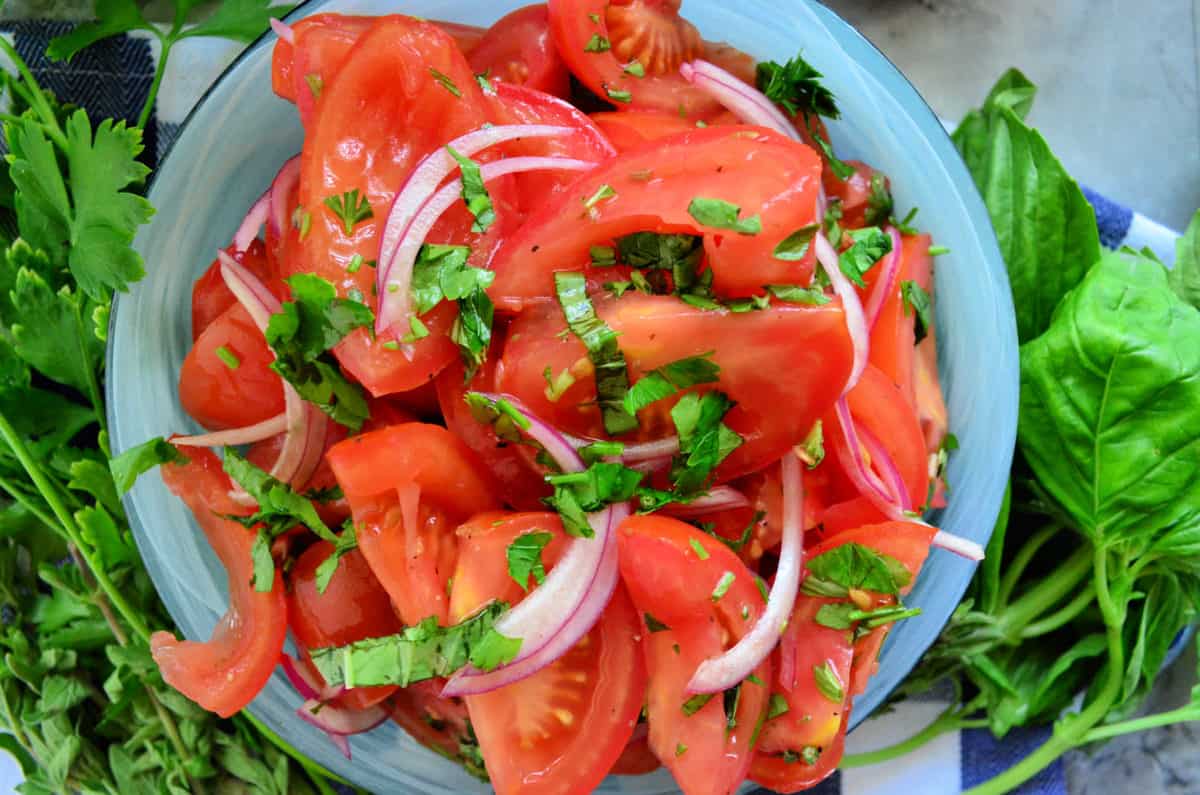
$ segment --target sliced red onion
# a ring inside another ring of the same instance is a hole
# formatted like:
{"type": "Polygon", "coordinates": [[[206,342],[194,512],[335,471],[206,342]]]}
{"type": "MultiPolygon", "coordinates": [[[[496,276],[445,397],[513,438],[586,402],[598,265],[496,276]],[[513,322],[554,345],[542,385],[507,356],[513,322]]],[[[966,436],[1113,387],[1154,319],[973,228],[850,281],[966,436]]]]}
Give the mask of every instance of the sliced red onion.
{"type": "MultiPolygon", "coordinates": [[[[678,436],[671,436],[663,439],[641,443],[624,444],[620,455],[606,458],[611,461],[624,463],[634,468],[639,464],[648,462],[657,465],[664,461],[669,462],[672,456],[679,452],[679,441],[678,436]]],[[[602,440],[574,436],[566,433],[560,434],[566,439],[577,449],[602,440]]]]}
{"type": "Polygon", "coordinates": [[[253,241],[257,238],[259,231],[267,221],[270,207],[270,189],[255,201],[237,229],[233,239],[234,247],[237,252],[243,252],[247,250],[253,241]]]}
{"type": "Polygon", "coordinates": [[[226,285],[249,314],[256,325],[264,334],[271,315],[281,312],[281,303],[256,276],[224,251],[218,251],[218,259],[221,264],[221,275],[226,285]]]}
{"type": "Polygon", "coordinates": [[[320,684],[290,655],[286,653],[281,653],[280,664],[288,681],[306,701],[319,699],[320,684]]]}
{"type": "Polygon", "coordinates": [[[946,550],[969,560],[976,562],[982,561],[985,557],[985,551],[983,546],[976,542],[939,529],[931,542],[932,546],[946,550]]]}
{"type": "Polygon", "coordinates": [[[290,44],[294,44],[295,35],[293,29],[288,25],[279,19],[272,17],[270,20],[270,26],[279,38],[290,44]]]}
{"type": "Polygon", "coordinates": [[[856,427],[857,433],[871,460],[871,466],[878,475],[880,481],[891,497],[891,501],[903,510],[910,511],[915,507],[903,477],[887,449],[877,437],[866,427],[856,427]]]}
{"type": "Polygon", "coordinates": [[[301,165],[300,156],[296,155],[286,161],[273,181],[269,191],[269,208],[268,221],[277,235],[282,235],[290,222],[291,209],[289,205],[289,199],[292,191],[299,180],[301,165]]]}
{"type": "Polygon", "coordinates": [[[615,589],[619,576],[619,561],[616,528],[630,513],[628,505],[614,505],[609,512],[609,530],[603,555],[594,579],[580,606],[555,635],[537,652],[521,661],[500,668],[491,672],[475,675],[456,675],[449,680],[441,695],[445,697],[472,695],[491,691],[533,675],[563,655],[591,630],[607,606],[615,589]]]}
{"type": "Polygon", "coordinates": [[[887,488],[869,466],[863,456],[863,447],[846,399],[842,397],[835,403],[835,412],[850,460],[842,460],[842,456],[838,457],[844,471],[860,492],[869,499],[872,504],[890,519],[906,521],[910,518],[905,515],[903,510],[893,499],[887,488]]]}
{"type": "Polygon", "coordinates": [[[681,64],[680,73],[685,80],[706,92],[718,102],[736,115],[743,122],[769,128],[793,139],[800,140],[797,131],[775,104],[761,92],[745,83],[729,72],[707,61],[697,60],[681,64]]]}
{"type": "Polygon", "coordinates": [[[884,303],[897,289],[900,265],[902,241],[898,232],[893,226],[887,226],[886,230],[890,237],[892,245],[891,250],[884,258],[880,266],[881,270],[875,283],[865,308],[865,317],[868,331],[873,330],[884,303]]]}
{"type": "Polygon", "coordinates": [[[840,269],[839,256],[822,232],[818,232],[815,241],[816,257],[829,278],[835,292],[842,300],[844,313],[854,352],[851,373],[842,394],[849,392],[857,383],[866,366],[869,352],[869,333],[861,302],[856,290],[840,269]]]}
{"type": "Polygon", "coordinates": [[[787,692],[791,692],[796,685],[797,679],[796,673],[797,669],[797,661],[800,626],[799,622],[789,622],[788,626],[780,640],[779,670],[777,680],[781,688],[787,692]]]}
{"type": "Polygon", "coordinates": [[[731,688],[746,678],[775,648],[786,628],[794,606],[802,576],[803,560],[803,484],[799,459],[790,450],[781,460],[783,505],[782,537],[778,569],[763,611],[752,628],[734,646],[718,656],[707,659],[699,666],[689,683],[688,690],[694,693],[715,693],[731,688]]]}
{"type": "Polygon", "coordinates": [[[672,503],[664,509],[673,516],[690,516],[743,507],[750,505],[748,498],[741,492],[729,486],[714,486],[706,494],[686,503],[672,503]]]}
{"type": "MultiPolygon", "coordinates": [[[[434,224],[461,196],[462,184],[460,179],[456,179],[441,188],[416,211],[389,259],[384,259],[381,252],[378,283],[380,299],[376,323],[376,333],[381,334],[391,329],[398,329],[407,335],[411,313],[411,288],[413,267],[420,249],[434,224]]],[[[596,163],[570,158],[548,157],[515,157],[486,164],[480,167],[481,177],[485,183],[501,176],[535,170],[557,170],[584,171],[593,168],[596,163]]]]}
{"type": "MultiPolygon", "coordinates": [[[[519,603],[496,621],[494,629],[505,637],[521,639],[521,647],[514,659],[504,667],[490,673],[495,674],[536,655],[563,632],[577,612],[585,614],[573,628],[586,624],[580,635],[592,626],[602,611],[608,596],[595,586],[611,535],[615,535],[614,512],[618,506],[612,507],[587,515],[594,537],[571,539],[563,555],[542,583],[535,588],[519,603]]],[[[505,400],[528,419],[528,426],[521,429],[524,434],[541,445],[565,474],[585,470],[584,462],[571,444],[559,431],[531,413],[518,399],[509,395],[483,394],[492,401],[505,400]]],[[[559,650],[560,643],[555,643],[556,654],[539,657],[540,665],[548,664],[570,648],[571,643],[559,650]]],[[[457,673],[450,681],[478,677],[486,674],[469,668],[457,673]]],[[[459,691],[467,686],[459,681],[449,692],[459,691]]]]}
{"type": "Polygon", "coordinates": [[[173,444],[182,446],[211,447],[236,446],[258,442],[284,432],[287,428],[286,413],[282,413],[254,425],[193,436],[176,437],[171,440],[173,444]]]}
{"type": "Polygon", "coordinates": [[[317,700],[309,699],[295,713],[304,721],[322,730],[347,759],[352,758],[348,737],[352,735],[370,731],[383,723],[388,717],[387,712],[379,705],[362,710],[351,710],[326,704],[317,700]]]}

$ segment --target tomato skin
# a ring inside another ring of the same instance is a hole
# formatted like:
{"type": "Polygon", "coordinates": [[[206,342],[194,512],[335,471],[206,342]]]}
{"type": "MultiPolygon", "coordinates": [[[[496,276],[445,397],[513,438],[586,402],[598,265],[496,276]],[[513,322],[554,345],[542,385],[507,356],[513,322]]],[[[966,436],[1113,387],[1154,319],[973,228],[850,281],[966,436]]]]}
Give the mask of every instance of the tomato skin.
{"type": "Polygon", "coordinates": [[[560,97],[566,97],[570,90],[569,73],[551,37],[546,4],[534,4],[515,10],[493,24],[483,35],[468,57],[472,70],[478,74],[486,73],[506,83],[520,85],[560,97]]]}
{"type": "Polygon", "coordinates": [[[705,51],[699,34],[692,25],[678,16],[679,1],[657,2],[636,0],[611,3],[607,0],[549,0],[550,27],[558,50],[575,76],[596,95],[619,108],[664,110],[698,118],[719,111],[722,107],[703,91],[690,85],[678,72],[680,64],[700,56],[705,51]],[[610,41],[613,49],[603,52],[587,51],[586,46],[594,34],[610,41]],[[635,58],[643,65],[646,74],[640,79],[626,72],[625,67],[635,58]],[[608,91],[629,91],[628,103],[612,99],[608,91]]]}
{"type": "MultiPolygon", "coordinates": [[[[698,128],[695,122],[672,112],[637,110],[591,113],[591,120],[604,132],[618,152],[626,152],[639,148],[649,142],[698,128]]],[[[740,120],[733,114],[726,111],[710,118],[707,124],[711,126],[741,124],[740,120]]]]}
{"type": "Polygon", "coordinates": [[[826,778],[834,772],[843,755],[846,723],[844,722],[829,746],[825,747],[816,765],[808,766],[803,761],[787,762],[781,756],[773,755],[755,754],[749,775],[752,780],[774,792],[783,793],[793,793],[805,791],[826,778]]]}
{"type": "Polygon", "coordinates": [[[689,717],[681,709],[691,694],[686,687],[699,664],[736,642],[755,624],[765,605],[753,575],[725,544],[678,520],[652,515],[630,517],[618,529],[621,576],[639,613],[651,615],[670,628],[644,634],[643,643],[649,677],[647,704],[650,748],[671,772],[682,790],[689,795],[733,792],[745,777],[751,760],[751,740],[767,708],[771,675],[769,658],[754,670],[762,685],[744,681],[735,715],[736,725],[729,729],[721,697],[715,697],[689,717]],[[726,593],[714,602],[713,589],[728,572],[735,576],[726,593]],[[703,548],[707,557],[701,559],[693,545],[703,548]],[[676,753],[680,746],[688,747],[685,753],[676,753]]]}
{"type": "MultiPolygon", "coordinates": [[[[638,721],[645,689],[645,672],[636,641],[642,626],[623,588],[618,587],[597,625],[559,660],[530,677],[491,692],[464,698],[494,787],[502,795],[517,793],[536,795],[581,795],[592,792],[622,753],[638,721]],[[569,720],[560,716],[569,709],[569,720]]],[[[555,513],[504,514],[489,512],[461,526],[462,548],[454,579],[451,618],[458,621],[492,599],[517,604],[525,593],[508,573],[505,551],[515,538],[533,531],[549,532],[554,536],[541,555],[547,571],[551,571],[569,542],[555,513]]]]}
{"type": "Polygon", "coordinates": [[[773,257],[773,248],[799,228],[816,219],[821,163],[812,148],[764,128],[737,125],[693,129],[621,155],[578,177],[561,201],[535,214],[500,246],[491,264],[497,278],[490,292],[498,308],[515,311],[530,303],[553,300],[553,271],[581,269],[589,260],[589,247],[638,231],[701,234],[716,293],[726,296],[759,294],[770,283],[809,284],[815,254],[810,250],[801,261],[785,262],[773,257]],[[703,226],[689,213],[689,205],[697,196],[724,200],[742,208],[746,217],[755,213],[761,218],[762,232],[750,236],[703,226]],[[595,203],[590,213],[584,214],[584,203],[606,184],[616,193],[612,198],[595,203]]]}
{"type": "Polygon", "coordinates": [[[252,425],[280,414],[285,409],[281,378],[269,368],[274,359],[262,333],[241,305],[233,305],[220,314],[200,335],[185,359],[180,372],[179,395],[184,410],[206,429],[217,430],[252,425]],[[216,353],[222,347],[237,357],[239,365],[232,370],[216,353]]]}
{"type": "Polygon", "coordinates": [[[498,508],[494,485],[470,450],[444,427],[419,423],[391,426],[347,439],[331,449],[326,456],[350,504],[357,532],[359,547],[405,624],[412,625],[433,614],[444,625],[448,606],[446,586],[457,560],[456,526],[472,514],[498,508]]]}
{"type": "MultiPolygon", "coordinates": [[[[333,551],[332,543],[321,540],[309,547],[298,559],[288,575],[289,590],[287,600],[289,626],[307,664],[309,649],[345,645],[362,639],[399,633],[403,627],[393,611],[387,594],[375,578],[361,553],[355,549],[343,555],[323,594],[318,591],[315,579],[317,569],[333,551]]],[[[349,689],[337,698],[337,703],[352,709],[364,709],[384,700],[398,689],[394,686],[349,689]]],[[[320,674],[310,665],[310,671],[319,678],[320,674]]]]}
{"type": "MultiPolygon", "coordinates": [[[[215,259],[193,286],[191,308],[193,341],[197,340],[202,332],[226,310],[238,301],[226,286],[220,272],[220,261],[215,259]]],[[[266,248],[261,240],[255,239],[244,252],[237,252],[232,245],[225,249],[226,253],[261,279],[266,284],[271,285],[274,281],[273,272],[267,256],[266,248]]]]}
{"type": "MultiPolygon", "coordinates": [[[[719,388],[737,403],[724,420],[746,440],[718,467],[717,478],[722,481],[764,467],[805,438],[818,417],[832,408],[849,374],[853,352],[839,302],[817,306],[782,305],[744,314],[698,309],[670,296],[650,296],[631,292],[620,298],[592,296],[596,312],[619,336],[633,383],[646,372],[681,358],[712,352],[712,361],[720,366],[719,388]]],[[[569,433],[587,437],[602,437],[603,427],[595,401],[593,369],[582,342],[567,332],[561,310],[556,304],[528,309],[511,324],[509,336],[496,370],[495,389],[517,395],[537,415],[569,433]],[[553,402],[545,393],[544,369],[548,366],[555,375],[568,370],[577,380],[553,402]]],[[[664,400],[641,413],[643,438],[655,440],[675,433],[668,411],[674,401],[664,400]]]]}
{"type": "Polygon", "coordinates": [[[165,485],[188,505],[227,572],[230,605],[208,641],[177,640],[170,632],[156,632],[150,639],[151,652],[166,682],[207,710],[227,718],[247,705],[268,681],[279,659],[287,631],[287,609],[281,575],[277,569],[271,590],[259,593],[252,586],[253,570],[251,550],[255,533],[223,515],[248,515],[250,511],[234,502],[228,495],[233,486],[216,456],[208,449],[190,448],[183,451],[190,460],[188,464],[165,464],[161,470],[165,485]]]}
{"type": "MultiPolygon", "coordinates": [[[[362,267],[350,274],[348,267],[356,255],[369,262],[379,256],[379,236],[395,196],[421,158],[450,139],[479,128],[488,122],[480,89],[468,64],[449,35],[434,25],[403,16],[378,17],[354,46],[354,54],[322,89],[321,110],[306,136],[302,156],[299,201],[312,220],[299,257],[288,263],[289,268],[313,273],[333,282],[344,296],[351,288],[372,297],[376,268],[362,267]],[[373,217],[359,221],[348,235],[341,219],[323,203],[357,189],[372,207],[373,217]],[[435,71],[445,76],[462,96],[456,98],[434,75],[435,71]]],[[[457,308],[445,302],[423,318],[431,334],[411,345],[411,358],[402,351],[384,348],[388,338],[372,339],[364,328],[351,333],[334,351],[342,365],[375,396],[406,391],[426,383],[455,357],[455,346],[446,336],[457,308]]],[[[451,209],[433,228],[429,239],[438,243],[471,244],[473,264],[483,265],[504,228],[499,222],[480,236],[469,232],[473,220],[464,204],[451,209]]],[[[499,207],[507,201],[502,185],[491,191],[499,207]]]]}
{"type": "Polygon", "coordinates": [[[648,734],[637,736],[638,732],[635,728],[634,737],[630,740],[610,771],[610,775],[644,775],[659,769],[662,765],[657,756],[649,748],[648,734]]]}

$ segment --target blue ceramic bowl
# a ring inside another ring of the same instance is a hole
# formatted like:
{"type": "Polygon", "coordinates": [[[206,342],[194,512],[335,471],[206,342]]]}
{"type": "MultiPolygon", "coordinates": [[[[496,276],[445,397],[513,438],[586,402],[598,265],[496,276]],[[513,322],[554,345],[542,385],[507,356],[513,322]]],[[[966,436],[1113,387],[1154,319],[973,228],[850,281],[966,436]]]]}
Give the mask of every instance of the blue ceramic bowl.
{"type": "MultiPolygon", "coordinates": [[[[745,0],[731,5],[716,0],[687,0],[684,11],[709,39],[725,40],[759,57],[783,61],[800,49],[824,74],[842,109],[843,119],[828,126],[840,154],[867,161],[890,175],[899,208],[920,207],[919,224],[953,252],[938,259],[936,277],[939,358],[951,425],[961,444],[949,463],[950,503],[938,520],[945,529],[984,544],[997,514],[1013,451],[1018,397],[1018,363],[1013,309],[1005,271],[984,207],[965,168],[934,114],[896,68],[845,22],[812,0],[745,0]]],[[[150,275],[115,303],[110,340],[108,387],[113,450],[118,452],[152,437],[196,428],[181,408],[175,389],[180,366],[190,346],[189,296],[192,284],[285,159],[300,150],[303,132],[293,107],[270,92],[272,34],[251,45],[198,104],[154,178],[149,195],[159,214],[135,241],[150,275]]],[[[182,503],[172,497],[156,475],[147,475],[127,497],[126,505],[138,545],[167,608],[187,638],[206,639],[226,606],[225,573],[182,503]]],[[[353,739],[355,761],[345,761],[322,734],[294,717],[300,698],[278,674],[249,708],[256,716],[309,757],[359,785],[381,792],[463,793],[487,790],[455,765],[422,748],[392,724],[353,739]]],[[[853,722],[862,721],[909,671],[946,621],[972,576],[972,564],[935,550],[908,601],[924,613],[896,627],[884,649],[879,673],[855,704],[853,722]]],[[[328,0],[308,3],[292,15],[296,18],[320,11],[410,14],[486,25],[528,0],[479,3],[466,0],[328,0]]],[[[609,777],[601,791],[648,794],[676,790],[663,771],[645,777],[609,777]]]]}

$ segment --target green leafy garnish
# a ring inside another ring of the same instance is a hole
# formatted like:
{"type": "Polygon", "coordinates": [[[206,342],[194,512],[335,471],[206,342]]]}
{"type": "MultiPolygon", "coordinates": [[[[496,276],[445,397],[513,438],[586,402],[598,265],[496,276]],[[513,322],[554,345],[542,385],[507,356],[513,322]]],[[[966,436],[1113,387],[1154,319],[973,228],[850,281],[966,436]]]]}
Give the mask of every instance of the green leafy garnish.
{"type": "Polygon", "coordinates": [[[714,383],[718,380],[720,369],[711,359],[712,351],[701,355],[688,357],[672,362],[648,372],[631,387],[624,397],[623,405],[626,411],[633,414],[658,401],[673,396],[682,390],[699,384],[714,383]]]}
{"type": "Polygon", "coordinates": [[[809,469],[815,469],[825,458],[823,427],[823,421],[818,419],[804,440],[796,449],[797,454],[809,469]]]}
{"type": "Polygon", "coordinates": [[[846,596],[851,589],[895,595],[913,579],[910,571],[898,560],[857,543],[851,542],[835,547],[809,560],[806,565],[809,572],[801,587],[803,592],[814,595],[846,596]]]}
{"type": "Polygon", "coordinates": [[[326,682],[332,686],[359,687],[393,685],[404,686],[438,677],[447,677],[469,664],[484,671],[492,670],[515,657],[519,650],[520,640],[501,636],[492,626],[508,610],[505,603],[493,602],[471,617],[456,625],[439,627],[436,617],[432,616],[398,634],[362,640],[345,646],[311,650],[311,659],[326,682]]]}
{"type": "Polygon", "coordinates": [[[214,352],[218,359],[230,370],[235,370],[239,368],[241,363],[239,358],[228,347],[221,345],[216,348],[214,352]]]}
{"type": "Polygon", "coordinates": [[[790,711],[790,707],[785,697],[779,693],[772,693],[770,697],[766,720],[771,720],[790,711]]]}
{"type": "Polygon", "coordinates": [[[449,76],[431,66],[428,71],[438,83],[456,98],[462,98],[462,92],[449,76]]]}
{"type": "Polygon", "coordinates": [[[568,389],[575,383],[576,379],[569,369],[563,369],[556,376],[548,365],[543,372],[543,376],[547,384],[544,393],[549,401],[553,402],[557,402],[568,389]]]}
{"type": "Polygon", "coordinates": [[[710,702],[715,694],[709,693],[704,694],[698,694],[691,697],[684,702],[682,706],[682,710],[685,716],[692,716],[710,702]]]}
{"type": "Polygon", "coordinates": [[[468,382],[486,358],[491,342],[494,317],[494,305],[485,291],[480,287],[458,301],[459,313],[451,329],[450,339],[458,345],[461,357],[465,366],[465,377],[468,382]]]}
{"type": "Polygon", "coordinates": [[[800,261],[806,256],[817,233],[820,229],[820,225],[813,223],[798,229],[778,244],[773,251],[773,256],[777,259],[785,261],[800,261]]]}
{"type": "Polygon", "coordinates": [[[457,301],[466,298],[479,290],[486,290],[494,282],[495,272],[467,265],[470,250],[467,246],[424,244],[419,251],[413,270],[412,283],[412,293],[416,303],[415,310],[417,315],[424,315],[443,300],[457,301]]]}
{"type": "Polygon", "coordinates": [[[643,614],[647,630],[652,633],[671,630],[669,626],[655,618],[654,616],[647,612],[643,614]]]}
{"type": "Polygon", "coordinates": [[[821,695],[831,702],[837,704],[843,703],[845,696],[844,687],[836,671],[834,671],[830,663],[828,661],[813,667],[813,674],[817,688],[821,695]]]}
{"type": "Polygon", "coordinates": [[[688,206],[688,212],[696,222],[704,226],[721,229],[726,229],[745,235],[756,235],[762,231],[761,217],[757,214],[746,218],[739,218],[740,210],[738,206],[720,199],[697,197],[691,200],[688,206]]]}
{"type": "Polygon", "coordinates": [[[139,476],[157,466],[167,463],[186,464],[190,460],[179,449],[162,438],[157,437],[128,449],[110,461],[109,465],[115,486],[119,493],[127,492],[132,487],[139,476]]]}
{"type": "Polygon", "coordinates": [[[689,544],[697,557],[701,561],[709,559],[710,554],[701,542],[694,538],[689,538],[689,544]]]}
{"type": "Polygon", "coordinates": [[[840,630],[852,629],[857,623],[869,629],[919,615],[921,611],[917,608],[910,609],[900,605],[880,607],[872,610],[863,610],[851,603],[831,603],[820,606],[815,617],[816,623],[829,628],[840,630]]]}
{"type": "Polygon", "coordinates": [[[714,587],[711,596],[712,602],[718,602],[728,591],[735,579],[734,573],[730,571],[726,571],[722,575],[714,587]]]}
{"type": "Polygon", "coordinates": [[[929,329],[933,328],[932,305],[932,300],[930,296],[917,282],[909,280],[903,280],[900,284],[902,299],[904,303],[905,315],[915,315],[914,328],[914,338],[916,343],[920,343],[928,334],[929,329]]]}
{"type": "Polygon", "coordinates": [[[839,255],[839,265],[842,272],[857,286],[866,287],[863,277],[881,258],[892,250],[891,236],[875,226],[863,229],[848,230],[843,233],[853,241],[851,247],[839,255]]]}
{"type": "Polygon", "coordinates": [[[613,199],[617,195],[615,190],[608,184],[602,184],[588,197],[583,200],[584,210],[591,210],[602,201],[613,199]]]}
{"type": "Polygon", "coordinates": [[[625,357],[618,344],[617,336],[607,324],[597,316],[586,292],[586,282],[582,274],[574,272],[556,272],[554,276],[557,296],[568,326],[584,345],[595,370],[597,400],[606,432],[611,435],[619,435],[634,430],[639,426],[636,417],[624,408],[625,396],[629,389],[628,371],[625,357]]]}
{"type": "Polygon", "coordinates": [[[546,574],[541,555],[542,551],[554,538],[553,533],[532,531],[521,535],[510,543],[506,549],[506,555],[509,575],[524,590],[529,591],[529,578],[532,577],[539,586],[544,580],[546,574]]]}
{"type": "Polygon", "coordinates": [[[547,476],[546,480],[554,487],[554,493],[544,501],[559,513],[566,532],[574,536],[591,537],[594,533],[587,520],[587,514],[602,510],[611,504],[625,502],[633,498],[645,474],[618,463],[601,461],[596,461],[582,472],[547,476]]]}
{"type": "Polygon", "coordinates": [[[323,203],[341,222],[346,235],[352,235],[356,225],[373,217],[373,211],[366,197],[362,195],[357,188],[339,195],[330,196],[325,199],[323,203]]]}
{"type": "Polygon", "coordinates": [[[671,410],[671,415],[680,439],[680,453],[672,463],[671,478],[680,494],[690,494],[704,489],[713,470],[742,443],[742,438],[724,424],[723,418],[734,405],[724,393],[712,391],[702,394],[686,393],[671,410]]]}
{"type": "Polygon", "coordinates": [[[488,192],[484,183],[479,165],[469,158],[462,155],[447,145],[446,150],[458,164],[460,168],[462,185],[462,197],[474,219],[471,230],[475,232],[485,232],[495,221],[495,212],[488,192]]]}
{"type": "Polygon", "coordinates": [[[758,64],[756,70],[756,85],[770,100],[782,106],[790,116],[809,114],[835,119],[841,118],[834,96],[819,80],[823,75],[804,59],[801,53],[783,64],[773,61],[766,61],[758,64]]]}
{"type": "Polygon", "coordinates": [[[585,52],[595,53],[608,52],[611,48],[611,44],[609,40],[595,32],[585,44],[583,48],[585,52]]]}
{"type": "Polygon", "coordinates": [[[357,538],[352,521],[348,520],[343,527],[343,531],[337,540],[330,554],[315,570],[314,580],[319,594],[325,593],[342,557],[357,548],[357,538]]]}
{"type": "Polygon", "coordinates": [[[820,286],[803,287],[796,285],[766,285],[766,290],[774,297],[784,302],[811,305],[822,305],[828,303],[832,300],[820,286]]]}
{"type": "Polygon", "coordinates": [[[604,86],[606,95],[611,99],[617,102],[628,103],[632,101],[632,94],[628,90],[618,89],[614,89],[608,86],[604,86]]]}
{"type": "Polygon", "coordinates": [[[634,59],[624,67],[623,71],[637,78],[644,78],[645,74],[645,68],[638,60],[634,59]]]}
{"type": "Polygon", "coordinates": [[[1196,212],[1184,233],[1177,242],[1175,264],[1168,276],[1169,284],[1178,295],[1193,306],[1200,309],[1200,211],[1196,212]]]}

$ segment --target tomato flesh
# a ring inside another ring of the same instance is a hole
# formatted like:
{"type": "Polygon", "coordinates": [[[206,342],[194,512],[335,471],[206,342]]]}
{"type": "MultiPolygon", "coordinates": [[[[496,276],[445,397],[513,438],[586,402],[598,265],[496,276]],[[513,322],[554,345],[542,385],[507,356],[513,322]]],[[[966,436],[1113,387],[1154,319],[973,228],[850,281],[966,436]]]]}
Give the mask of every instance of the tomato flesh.
{"type": "MultiPolygon", "coordinates": [[[[192,311],[192,338],[194,342],[208,326],[228,308],[236,303],[236,299],[226,286],[220,271],[220,261],[215,259],[193,287],[191,307],[192,311]]],[[[270,286],[273,282],[272,269],[267,257],[266,248],[262,241],[255,239],[244,252],[237,252],[232,245],[224,251],[270,286]]]]}
{"type": "Polygon", "coordinates": [[[277,569],[270,591],[254,590],[252,552],[255,533],[225,516],[251,513],[228,496],[233,486],[216,456],[207,449],[189,448],[184,452],[191,460],[186,464],[165,464],[161,470],[166,486],[187,504],[227,572],[230,606],[207,641],[179,640],[166,631],[155,632],[150,641],[151,651],[165,681],[204,708],[226,718],[246,707],[266,683],[279,660],[287,630],[287,609],[281,575],[277,569]]]}
{"type": "Polygon", "coordinates": [[[521,85],[563,98],[569,93],[569,73],[551,37],[546,4],[535,4],[514,11],[499,20],[485,32],[468,57],[472,69],[478,74],[486,74],[509,84],[521,85]]]}

